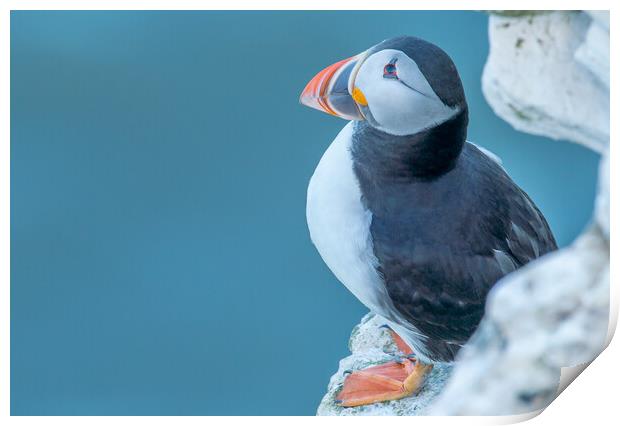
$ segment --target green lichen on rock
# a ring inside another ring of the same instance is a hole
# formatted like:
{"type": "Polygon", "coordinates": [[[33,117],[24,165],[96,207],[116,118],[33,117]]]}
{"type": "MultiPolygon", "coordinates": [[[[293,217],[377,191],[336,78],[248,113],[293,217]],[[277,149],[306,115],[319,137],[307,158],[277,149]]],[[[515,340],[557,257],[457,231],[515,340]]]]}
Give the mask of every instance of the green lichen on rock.
{"type": "Polygon", "coordinates": [[[511,109],[515,116],[516,116],[520,119],[526,121],[530,121],[533,119],[530,116],[510,103],[508,103],[508,107],[511,109]]]}

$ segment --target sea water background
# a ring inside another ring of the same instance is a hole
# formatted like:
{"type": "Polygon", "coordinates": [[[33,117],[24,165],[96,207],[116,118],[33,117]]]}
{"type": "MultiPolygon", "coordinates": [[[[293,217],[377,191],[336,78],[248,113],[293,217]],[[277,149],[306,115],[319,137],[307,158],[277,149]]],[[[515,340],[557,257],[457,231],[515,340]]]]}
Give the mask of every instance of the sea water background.
{"type": "Polygon", "coordinates": [[[11,412],[15,415],[58,414],[313,414],[339,359],[348,354],[347,341],[351,328],[367,310],[331,275],[309,240],[305,219],[305,190],[319,158],[345,122],[297,105],[297,96],[308,80],[321,68],[394,35],[411,34],[436,42],[453,57],[462,77],[470,107],[469,139],[498,153],[510,174],[532,197],[547,217],[561,246],[568,245],[587,223],[593,204],[598,156],[580,146],[519,133],[493,114],[482,95],[479,81],[488,50],[486,14],[477,12],[11,12],[11,412]]]}

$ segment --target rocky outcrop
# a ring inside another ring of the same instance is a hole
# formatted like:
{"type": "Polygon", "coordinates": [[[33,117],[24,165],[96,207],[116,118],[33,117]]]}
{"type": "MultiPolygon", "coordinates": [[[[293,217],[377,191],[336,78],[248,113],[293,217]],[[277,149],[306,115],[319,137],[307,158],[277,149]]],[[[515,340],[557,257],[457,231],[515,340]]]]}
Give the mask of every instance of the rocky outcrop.
{"type": "Polygon", "coordinates": [[[482,85],[484,95],[495,112],[517,129],[525,132],[578,142],[601,153],[609,143],[609,25],[608,16],[601,12],[554,12],[515,17],[500,15],[491,15],[489,23],[490,53],[483,72],[482,85]]]}
{"type": "Polygon", "coordinates": [[[435,369],[418,395],[392,402],[348,409],[336,406],[332,400],[342,385],[344,370],[361,368],[387,360],[394,349],[389,335],[381,329],[377,318],[367,315],[353,332],[350,344],[352,355],[341,361],[339,370],[330,382],[317,414],[346,415],[382,414],[492,415],[535,413],[548,405],[576,374],[601,352],[610,339],[614,325],[609,324],[609,15],[605,12],[525,12],[491,14],[489,22],[490,53],[483,75],[483,92],[497,114],[519,130],[582,144],[602,154],[596,203],[591,225],[571,246],[543,257],[501,280],[489,295],[485,316],[478,330],[459,355],[453,367],[442,365],[435,369]]]}

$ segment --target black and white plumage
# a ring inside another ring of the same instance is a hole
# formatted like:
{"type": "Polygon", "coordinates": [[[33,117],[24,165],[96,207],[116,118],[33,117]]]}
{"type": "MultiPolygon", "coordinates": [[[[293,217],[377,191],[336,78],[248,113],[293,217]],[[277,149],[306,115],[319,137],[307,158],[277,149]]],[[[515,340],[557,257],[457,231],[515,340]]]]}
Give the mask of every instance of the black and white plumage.
{"type": "Polygon", "coordinates": [[[458,72],[448,55],[431,43],[412,37],[400,37],[385,41],[324,74],[321,81],[308,86],[302,95],[302,103],[353,119],[340,133],[327,150],[316,169],[308,187],[307,217],[311,238],[325,262],[343,284],[372,311],[383,318],[414,350],[420,359],[427,362],[451,360],[476,329],[483,315],[486,296],[493,285],[505,275],[556,248],[554,237],[544,217],[524,191],[517,186],[497,162],[476,146],[466,141],[468,109],[458,72]],[[344,79],[349,97],[356,103],[354,110],[342,90],[344,79]]]}

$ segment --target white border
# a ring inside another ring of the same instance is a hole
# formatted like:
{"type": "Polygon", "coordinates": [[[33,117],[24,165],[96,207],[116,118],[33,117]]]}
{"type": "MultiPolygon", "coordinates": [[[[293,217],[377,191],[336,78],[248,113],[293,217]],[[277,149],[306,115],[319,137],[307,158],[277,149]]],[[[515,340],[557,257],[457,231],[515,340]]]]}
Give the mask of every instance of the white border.
{"type": "MultiPolygon", "coordinates": [[[[9,363],[10,345],[10,284],[10,210],[9,206],[10,176],[10,71],[10,10],[153,10],[229,10],[234,9],[257,10],[263,9],[282,10],[339,10],[350,9],[373,10],[436,10],[440,9],[473,10],[506,9],[540,10],[567,9],[611,9],[611,116],[616,118],[618,95],[614,77],[617,73],[617,14],[611,1],[536,1],[526,0],[517,2],[499,1],[474,1],[466,2],[441,0],[421,2],[409,0],[374,1],[358,0],[321,0],[290,2],[269,0],[255,1],[242,1],[232,0],[212,2],[192,0],[166,1],[162,0],[140,1],[101,0],[79,1],[10,0],[2,2],[0,56],[2,60],[0,91],[2,98],[0,105],[0,129],[3,135],[0,158],[0,199],[5,200],[1,209],[2,223],[0,227],[2,288],[0,307],[2,322],[0,329],[0,398],[0,416],[12,423],[28,424],[42,422],[61,425],[78,424],[107,424],[110,420],[105,417],[9,417],[10,373],[9,363]]],[[[546,410],[543,414],[529,421],[535,424],[582,424],[587,421],[610,423],[616,417],[617,389],[620,368],[616,362],[620,357],[620,348],[617,342],[612,341],[608,348],[546,410]]],[[[468,425],[505,424],[526,420],[533,415],[519,416],[489,417],[438,417],[394,418],[382,421],[430,424],[464,424],[468,425]]],[[[155,425],[178,423],[203,425],[205,421],[231,425],[241,420],[236,417],[168,417],[118,417],[113,420],[122,425],[145,421],[155,425]]],[[[297,417],[293,419],[286,417],[259,417],[240,421],[287,424],[291,422],[334,422],[334,418],[297,417]]],[[[617,320],[617,309],[616,256],[612,249],[611,273],[613,328],[617,320]]],[[[617,182],[617,173],[614,168],[620,150],[612,147],[610,172],[612,182],[617,182]]],[[[372,422],[374,418],[342,418],[342,422],[372,422]]],[[[617,120],[611,120],[611,140],[617,136],[617,120]]],[[[615,217],[618,210],[616,200],[611,197],[611,217],[615,217]]],[[[612,235],[611,247],[615,247],[617,239],[612,235]]]]}

